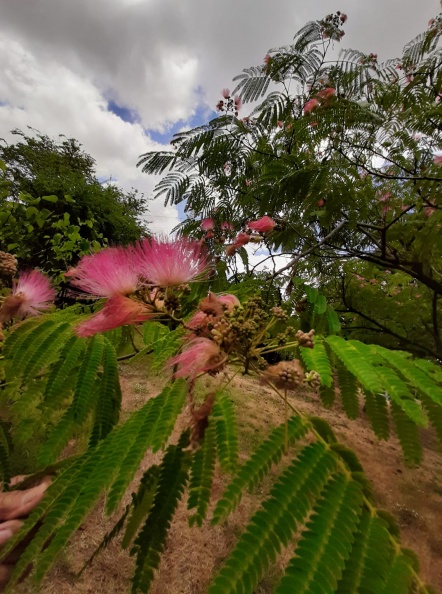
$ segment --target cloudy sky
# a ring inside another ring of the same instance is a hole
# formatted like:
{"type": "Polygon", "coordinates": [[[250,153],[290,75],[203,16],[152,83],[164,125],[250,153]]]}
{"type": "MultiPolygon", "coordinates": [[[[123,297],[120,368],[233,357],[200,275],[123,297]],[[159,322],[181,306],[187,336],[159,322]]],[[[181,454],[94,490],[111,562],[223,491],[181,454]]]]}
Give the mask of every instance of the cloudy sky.
{"type": "MultiPolygon", "coordinates": [[[[308,21],[320,18],[337,9],[349,14],[342,46],[356,48],[367,53],[374,51],[382,59],[399,56],[404,44],[426,28],[428,20],[440,11],[440,0],[336,0],[313,0],[308,3],[303,0],[225,0],[218,2],[210,0],[0,0],[0,137],[12,141],[10,130],[29,126],[53,137],[61,134],[78,139],[95,159],[100,180],[111,178],[126,189],[134,187],[149,197],[155,181],[136,169],[139,154],[168,145],[173,132],[202,123],[214,115],[213,107],[220,97],[220,88],[231,86],[231,79],[245,67],[261,63],[267,49],[290,42],[295,32],[308,21]]],[[[164,208],[162,203],[150,203],[150,218],[155,231],[168,231],[179,221],[174,207],[164,208]]]]}

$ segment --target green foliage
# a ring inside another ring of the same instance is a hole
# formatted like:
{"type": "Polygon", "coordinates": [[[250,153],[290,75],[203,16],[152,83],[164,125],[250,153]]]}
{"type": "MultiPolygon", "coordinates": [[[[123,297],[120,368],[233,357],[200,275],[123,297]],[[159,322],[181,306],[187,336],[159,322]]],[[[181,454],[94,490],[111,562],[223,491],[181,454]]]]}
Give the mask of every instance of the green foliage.
{"type": "Polygon", "coordinates": [[[57,277],[57,281],[63,280],[62,274],[70,266],[75,264],[79,257],[111,242],[127,243],[138,239],[145,230],[140,220],[146,209],[136,192],[125,193],[114,185],[103,185],[97,180],[94,169],[94,160],[81,150],[81,146],[75,139],[52,140],[48,136],[39,134],[30,136],[16,130],[15,134],[19,137],[17,143],[0,147],[0,159],[5,166],[0,173],[0,249],[14,254],[28,266],[38,267],[57,277]]]}
{"type": "Polygon", "coordinates": [[[195,453],[192,460],[190,475],[188,506],[189,511],[195,509],[194,513],[189,519],[190,525],[196,524],[201,526],[206,515],[210,498],[215,468],[216,456],[216,444],[215,425],[209,422],[209,426],[205,433],[203,445],[195,453]]]}
{"type": "Polygon", "coordinates": [[[213,409],[212,417],[215,428],[215,432],[218,458],[222,469],[228,472],[234,472],[238,463],[238,439],[236,417],[232,400],[227,394],[218,394],[213,409]]]}
{"type": "Polygon", "coordinates": [[[187,481],[189,460],[182,448],[186,445],[186,437],[182,437],[178,446],[169,446],[162,463],[158,480],[158,486],[152,508],[143,527],[140,531],[131,553],[136,555],[136,566],[132,589],[133,593],[148,591],[154,576],[153,571],[158,567],[172,517],[184,490],[187,481]]]}

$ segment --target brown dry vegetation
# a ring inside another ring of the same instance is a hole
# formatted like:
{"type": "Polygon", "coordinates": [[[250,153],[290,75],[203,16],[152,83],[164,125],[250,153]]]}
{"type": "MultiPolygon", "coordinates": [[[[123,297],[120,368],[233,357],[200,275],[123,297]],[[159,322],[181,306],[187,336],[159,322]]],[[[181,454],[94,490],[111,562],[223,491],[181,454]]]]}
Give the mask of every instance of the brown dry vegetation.
{"type": "MultiPolygon", "coordinates": [[[[401,527],[403,545],[411,548],[418,554],[424,579],[442,593],[442,528],[440,519],[442,507],[442,456],[438,451],[434,435],[429,430],[423,431],[424,461],[419,468],[410,469],[405,466],[397,439],[379,443],[365,419],[349,421],[337,404],[332,411],[322,409],[314,392],[293,395],[291,401],[298,410],[308,414],[321,415],[331,424],[340,439],[356,451],[368,476],[373,482],[377,505],[392,512],[401,527]]],[[[246,521],[270,486],[271,476],[255,492],[244,498],[236,511],[223,526],[210,527],[207,522],[200,528],[189,528],[185,500],[181,503],[171,528],[166,549],[152,590],[153,594],[202,594],[215,570],[219,567],[237,538],[246,521]]],[[[126,552],[121,550],[118,540],[112,543],[79,579],[76,574],[118,516],[111,519],[104,517],[100,507],[86,521],[45,581],[40,591],[46,594],[88,594],[105,592],[126,594],[130,592],[130,579],[133,568],[133,561],[126,552]]],[[[283,407],[277,395],[248,377],[236,376],[231,383],[231,390],[237,404],[242,457],[246,455],[275,424],[281,422],[283,407]]],[[[122,370],[123,406],[126,413],[138,407],[148,398],[157,394],[162,382],[159,377],[148,378],[148,373],[142,366],[123,365],[122,370]]],[[[291,551],[284,551],[276,568],[257,588],[256,594],[271,594],[281,569],[290,557],[291,551]]],[[[226,480],[218,474],[213,489],[214,499],[221,495],[226,480]]],[[[148,454],[142,464],[145,469],[159,457],[148,454]]],[[[23,584],[16,592],[21,594],[35,592],[23,584]]],[[[180,420],[181,427],[189,420],[186,412],[180,420]]]]}

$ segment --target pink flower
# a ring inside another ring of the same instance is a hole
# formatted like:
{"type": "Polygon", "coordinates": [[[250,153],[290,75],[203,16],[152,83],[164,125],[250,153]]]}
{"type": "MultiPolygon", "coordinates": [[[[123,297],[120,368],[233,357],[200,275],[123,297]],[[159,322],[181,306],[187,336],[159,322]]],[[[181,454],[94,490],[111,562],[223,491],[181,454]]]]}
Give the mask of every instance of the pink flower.
{"type": "Polygon", "coordinates": [[[250,179],[246,179],[245,182],[246,186],[250,186],[252,182],[251,181],[250,179]]]}
{"type": "Polygon", "coordinates": [[[238,248],[238,247],[242,247],[235,244],[230,244],[226,246],[226,255],[229,257],[233,256],[236,252],[238,248]]]}
{"type": "Polygon", "coordinates": [[[234,102],[236,111],[238,111],[240,110],[242,106],[242,102],[241,97],[236,95],[234,98],[234,102]]]}
{"type": "Polygon", "coordinates": [[[95,254],[83,257],[80,261],[76,268],[70,270],[65,276],[69,277],[73,285],[97,297],[105,297],[109,298],[116,295],[128,295],[134,293],[139,287],[139,283],[138,274],[134,267],[134,262],[133,251],[120,247],[115,248],[107,248],[95,254]]]}
{"type": "Polygon", "coordinates": [[[335,95],[335,89],[330,87],[321,90],[317,93],[317,97],[322,100],[326,101],[330,99],[331,97],[335,95]]]}
{"type": "Polygon", "coordinates": [[[271,61],[271,56],[268,54],[265,55],[263,60],[264,64],[268,65],[271,61]]]}
{"type": "Polygon", "coordinates": [[[197,330],[202,330],[206,328],[209,320],[210,319],[208,315],[202,311],[197,311],[186,323],[186,328],[194,331],[197,330]]]}
{"type": "Polygon", "coordinates": [[[318,107],[319,103],[317,99],[315,98],[311,98],[304,106],[304,114],[310,113],[313,110],[317,107],[318,107]]]}
{"type": "Polygon", "coordinates": [[[207,272],[208,264],[207,255],[199,242],[185,238],[175,239],[162,237],[158,238],[146,239],[135,248],[136,265],[139,273],[148,283],[156,286],[165,287],[183,284],[193,280],[207,272]]]}
{"type": "Polygon", "coordinates": [[[224,98],[224,99],[228,99],[230,96],[230,90],[227,88],[223,88],[225,89],[222,89],[221,93],[224,98]]]}
{"type": "Polygon", "coordinates": [[[391,193],[389,192],[387,192],[378,197],[378,201],[381,202],[387,202],[389,201],[391,197],[391,193]]]}
{"type": "Polygon", "coordinates": [[[109,299],[101,310],[97,313],[77,326],[75,330],[76,334],[81,337],[88,337],[100,332],[111,330],[120,326],[148,320],[152,318],[156,315],[150,307],[142,303],[118,294],[109,299]]]}
{"type": "Polygon", "coordinates": [[[250,242],[250,237],[251,236],[246,233],[240,232],[237,236],[234,241],[234,245],[238,248],[243,246],[250,242]]]}
{"type": "Polygon", "coordinates": [[[284,122],[280,120],[277,120],[277,125],[279,128],[283,128],[284,124],[284,122]]]}
{"type": "Polygon", "coordinates": [[[187,377],[193,379],[199,374],[208,372],[209,374],[213,375],[220,371],[225,364],[226,358],[222,353],[218,345],[209,339],[203,338],[197,338],[191,341],[187,349],[177,356],[171,359],[169,363],[172,366],[178,365],[179,370],[174,374],[174,378],[187,377]]]}
{"type": "Polygon", "coordinates": [[[204,231],[209,231],[214,229],[215,224],[213,219],[211,218],[206,218],[201,221],[201,229],[204,231]]]}
{"type": "Polygon", "coordinates": [[[344,24],[347,20],[348,18],[346,14],[345,13],[341,13],[340,18],[342,24],[344,24]]]}
{"type": "Polygon", "coordinates": [[[438,166],[442,165],[442,155],[436,155],[433,160],[434,164],[438,166]]]}
{"type": "Polygon", "coordinates": [[[234,229],[233,225],[231,223],[224,221],[226,222],[221,223],[221,229],[227,231],[233,231],[234,229]]]}
{"type": "Polygon", "coordinates": [[[10,295],[5,300],[0,310],[0,322],[3,323],[17,317],[22,318],[28,315],[35,315],[47,309],[55,298],[56,292],[52,287],[49,280],[44,274],[37,270],[23,273],[15,284],[10,295]]]}
{"type": "Polygon", "coordinates": [[[224,294],[226,295],[221,295],[217,297],[217,300],[221,303],[226,307],[227,311],[232,311],[236,306],[240,306],[240,302],[238,298],[234,295],[230,294],[224,294]]]}
{"type": "Polygon", "coordinates": [[[261,233],[272,232],[276,224],[274,220],[269,217],[270,216],[264,215],[260,220],[254,221],[248,223],[248,227],[253,230],[261,233]]]}

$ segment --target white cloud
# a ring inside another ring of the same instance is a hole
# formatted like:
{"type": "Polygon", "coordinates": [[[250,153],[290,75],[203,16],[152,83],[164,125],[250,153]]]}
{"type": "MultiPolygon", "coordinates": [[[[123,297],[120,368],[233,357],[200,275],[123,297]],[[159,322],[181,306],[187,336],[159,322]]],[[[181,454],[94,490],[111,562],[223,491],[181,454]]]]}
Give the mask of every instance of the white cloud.
{"type": "MultiPolygon", "coordinates": [[[[164,132],[179,121],[184,123],[193,115],[216,104],[220,89],[226,86],[232,88],[231,79],[245,67],[260,63],[268,48],[290,42],[295,32],[308,20],[320,18],[330,11],[330,0],[321,0],[308,4],[299,0],[274,0],[270,3],[253,0],[225,0],[221,5],[205,0],[74,0],[35,0],[29,1],[1,0],[0,47],[3,75],[0,81],[0,136],[7,137],[11,128],[31,126],[50,136],[63,134],[77,138],[96,160],[98,175],[115,179],[126,189],[133,185],[146,195],[150,194],[154,182],[134,167],[140,154],[158,147],[143,130],[150,129],[164,132]],[[125,122],[107,109],[107,102],[112,99],[120,106],[136,111],[139,116],[138,123],[125,122]]],[[[349,15],[343,45],[378,53],[381,59],[399,54],[403,44],[426,27],[427,20],[439,10],[439,0],[374,0],[370,1],[340,0],[338,7],[349,15]]],[[[169,230],[177,223],[176,208],[151,204],[151,211],[156,229],[169,230]]]]}

